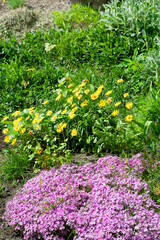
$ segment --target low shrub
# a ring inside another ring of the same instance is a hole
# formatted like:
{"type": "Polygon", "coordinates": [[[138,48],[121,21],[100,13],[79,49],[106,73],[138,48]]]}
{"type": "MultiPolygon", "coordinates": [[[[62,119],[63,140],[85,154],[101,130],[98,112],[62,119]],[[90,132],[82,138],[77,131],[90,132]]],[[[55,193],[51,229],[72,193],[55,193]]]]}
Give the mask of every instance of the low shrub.
{"type": "Polygon", "coordinates": [[[129,152],[132,150],[136,151],[143,146],[137,144],[140,144],[140,138],[137,139],[134,129],[134,104],[129,93],[125,93],[123,89],[123,79],[120,79],[114,83],[113,88],[108,89],[104,84],[97,86],[90,84],[88,79],[84,79],[79,85],[75,85],[69,77],[66,77],[59,81],[59,88],[52,93],[53,95],[52,99],[43,101],[41,107],[37,108],[33,107],[19,111],[14,112],[11,116],[5,116],[2,121],[6,125],[2,132],[6,135],[4,141],[9,142],[13,145],[17,142],[17,146],[20,146],[28,155],[31,161],[36,155],[38,159],[45,156],[50,158],[52,154],[59,153],[63,153],[65,149],[69,149],[75,152],[85,151],[98,154],[104,152],[108,152],[121,153],[122,151],[129,152]]]}
{"type": "Polygon", "coordinates": [[[80,167],[72,164],[68,165],[64,165],[58,169],[53,168],[48,171],[43,171],[36,177],[28,181],[16,196],[7,204],[4,219],[16,230],[23,231],[24,239],[33,239],[42,238],[46,240],[57,239],[97,239],[149,239],[158,239],[160,232],[160,215],[158,212],[159,206],[154,201],[150,199],[148,187],[146,183],[140,179],[142,173],[144,168],[139,154],[129,159],[121,159],[117,157],[107,156],[98,160],[96,164],[90,163],[80,167]]]}

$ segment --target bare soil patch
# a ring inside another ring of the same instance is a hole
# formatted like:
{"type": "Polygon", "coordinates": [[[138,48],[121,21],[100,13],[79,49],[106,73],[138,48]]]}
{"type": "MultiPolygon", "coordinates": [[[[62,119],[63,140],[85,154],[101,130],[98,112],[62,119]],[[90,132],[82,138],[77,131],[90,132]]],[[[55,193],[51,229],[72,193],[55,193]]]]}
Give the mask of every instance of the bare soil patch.
{"type": "Polygon", "coordinates": [[[25,32],[34,31],[35,31],[40,28],[44,29],[44,28],[48,27],[53,26],[52,16],[51,12],[56,11],[64,11],[69,10],[71,6],[70,2],[67,0],[26,0],[25,3],[24,7],[21,7],[13,10],[8,7],[7,1],[3,2],[2,1],[4,0],[0,0],[0,38],[4,38],[4,36],[9,38],[10,37],[14,34],[21,38],[25,32]]]}

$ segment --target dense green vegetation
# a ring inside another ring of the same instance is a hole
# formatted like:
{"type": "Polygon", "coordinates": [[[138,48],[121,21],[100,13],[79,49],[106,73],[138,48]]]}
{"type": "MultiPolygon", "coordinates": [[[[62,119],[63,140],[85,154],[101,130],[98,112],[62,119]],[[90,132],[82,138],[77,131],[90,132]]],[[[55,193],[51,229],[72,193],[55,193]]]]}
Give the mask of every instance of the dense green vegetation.
{"type": "Polygon", "coordinates": [[[53,27],[43,32],[27,33],[19,43],[14,35],[10,40],[0,40],[0,74],[1,78],[0,85],[0,106],[1,128],[6,136],[4,141],[12,143],[13,147],[9,154],[8,160],[4,160],[2,165],[3,177],[15,179],[23,176],[28,167],[32,167],[35,171],[42,168],[47,168],[69,162],[73,153],[84,151],[100,155],[110,153],[125,157],[129,156],[135,153],[142,152],[148,161],[148,166],[142,177],[151,181],[152,196],[159,201],[159,184],[160,170],[158,164],[153,170],[152,166],[158,159],[160,155],[160,76],[159,60],[160,28],[159,22],[160,6],[159,0],[128,0],[120,2],[116,0],[106,5],[103,12],[97,11],[85,6],[75,5],[67,12],[53,12],[53,27]],[[15,168],[22,163],[24,157],[22,169],[13,174],[15,168]],[[15,152],[19,152],[20,156],[16,157],[15,152]]]}

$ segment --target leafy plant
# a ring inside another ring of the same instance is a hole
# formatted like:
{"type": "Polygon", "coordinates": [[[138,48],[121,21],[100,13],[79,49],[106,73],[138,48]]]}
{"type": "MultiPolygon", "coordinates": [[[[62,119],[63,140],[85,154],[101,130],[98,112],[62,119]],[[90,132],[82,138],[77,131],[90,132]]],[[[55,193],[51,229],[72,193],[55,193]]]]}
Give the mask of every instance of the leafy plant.
{"type": "Polygon", "coordinates": [[[13,150],[7,149],[8,150],[4,150],[5,156],[2,161],[1,163],[0,170],[1,172],[0,177],[4,179],[2,180],[13,180],[17,179],[22,178],[26,175],[27,169],[28,171],[30,164],[29,166],[28,156],[23,152],[17,152],[13,150]]]}
{"type": "Polygon", "coordinates": [[[134,121],[134,104],[131,100],[129,93],[125,93],[123,89],[123,79],[120,79],[114,83],[113,88],[108,88],[103,85],[97,86],[90,84],[88,79],[84,79],[79,85],[75,84],[70,77],[60,79],[58,87],[52,94],[53,95],[52,99],[43,101],[39,107],[33,107],[12,113],[11,116],[4,116],[2,122],[6,125],[2,132],[6,135],[4,141],[13,144],[17,143],[17,146],[20,146],[21,150],[27,153],[29,160],[31,161],[36,159],[36,165],[41,163],[43,167],[57,162],[70,149],[74,152],[86,151],[98,154],[104,152],[120,153],[122,150],[128,153],[131,149],[137,151],[141,145],[135,144],[137,137],[134,131],[132,124],[134,121]]]}
{"type": "Polygon", "coordinates": [[[18,8],[24,6],[25,2],[25,0],[7,0],[7,1],[9,8],[13,9],[18,8]]]}

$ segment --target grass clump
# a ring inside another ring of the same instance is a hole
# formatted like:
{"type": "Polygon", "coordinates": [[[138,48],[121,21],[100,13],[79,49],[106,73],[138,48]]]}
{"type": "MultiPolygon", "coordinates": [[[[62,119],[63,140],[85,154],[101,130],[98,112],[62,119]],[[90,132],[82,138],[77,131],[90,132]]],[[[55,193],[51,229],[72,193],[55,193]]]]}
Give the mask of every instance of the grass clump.
{"type": "Polygon", "coordinates": [[[7,5],[8,3],[9,8],[14,9],[24,6],[25,2],[25,0],[7,0],[7,5]]]}

